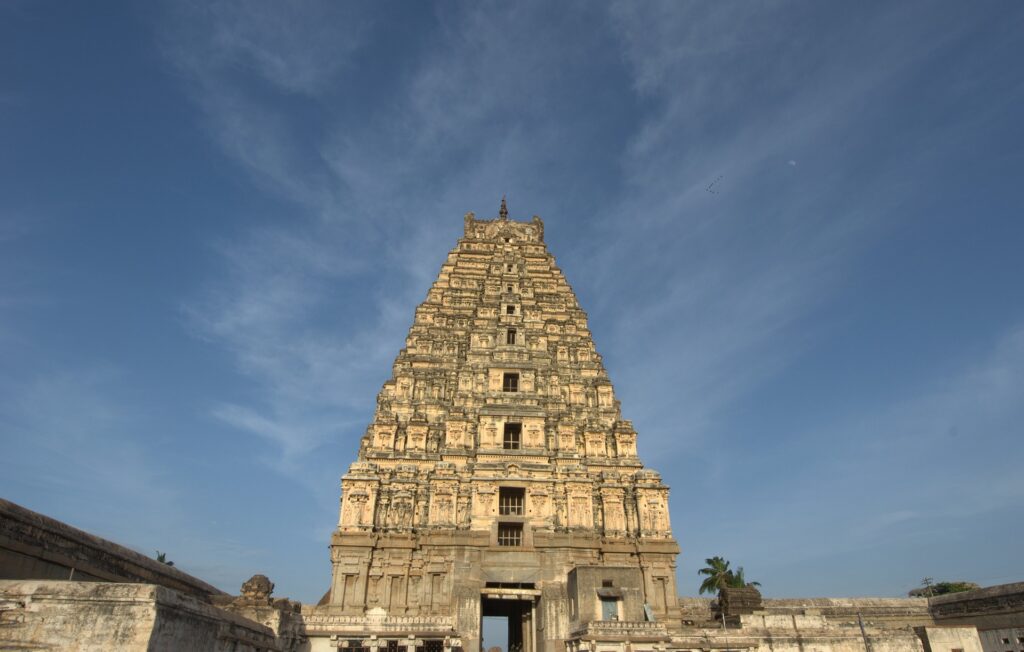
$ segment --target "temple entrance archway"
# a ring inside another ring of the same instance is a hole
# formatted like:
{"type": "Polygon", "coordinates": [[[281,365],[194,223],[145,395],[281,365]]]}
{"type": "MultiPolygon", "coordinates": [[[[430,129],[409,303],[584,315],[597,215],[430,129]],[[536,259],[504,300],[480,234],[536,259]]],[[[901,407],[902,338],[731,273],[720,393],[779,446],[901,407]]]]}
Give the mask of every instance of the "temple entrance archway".
{"type": "Polygon", "coordinates": [[[507,622],[507,631],[506,644],[503,648],[503,652],[538,652],[536,635],[537,629],[537,604],[540,592],[531,586],[522,588],[490,587],[483,590],[481,596],[481,632],[483,632],[484,619],[500,618],[507,622]]]}

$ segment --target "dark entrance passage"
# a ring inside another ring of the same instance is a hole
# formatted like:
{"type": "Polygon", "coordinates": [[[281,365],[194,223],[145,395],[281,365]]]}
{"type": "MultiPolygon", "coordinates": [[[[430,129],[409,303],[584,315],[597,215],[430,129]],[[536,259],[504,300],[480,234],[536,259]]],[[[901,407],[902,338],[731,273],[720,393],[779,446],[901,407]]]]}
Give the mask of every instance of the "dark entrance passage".
{"type": "MultiPolygon", "coordinates": [[[[537,649],[534,645],[534,600],[518,600],[513,597],[503,596],[497,599],[484,596],[480,602],[480,614],[483,619],[481,631],[487,631],[494,632],[495,626],[503,620],[508,623],[508,633],[505,640],[497,643],[504,652],[533,652],[537,649]]],[[[486,645],[493,645],[488,639],[486,645]]]]}

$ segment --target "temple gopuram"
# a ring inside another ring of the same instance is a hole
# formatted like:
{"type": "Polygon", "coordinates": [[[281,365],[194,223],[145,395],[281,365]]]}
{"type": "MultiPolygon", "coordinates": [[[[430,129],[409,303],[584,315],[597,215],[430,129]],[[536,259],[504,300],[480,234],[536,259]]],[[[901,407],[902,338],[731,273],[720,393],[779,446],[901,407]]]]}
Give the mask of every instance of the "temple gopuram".
{"type": "MultiPolygon", "coordinates": [[[[362,616],[371,613],[427,647],[480,649],[482,617],[507,616],[509,648],[529,652],[559,651],[605,634],[654,645],[668,641],[663,622],[678,618],[674,562],[679,550],[669,524],[668,491],[658,473],[644,467],[637,454],[637,432],[625,419],[574,292],[545,245],[543,221],[535,215],[528,223],[510,220],[504,199],[497,219],[479,220],[467,213],[464,232],[414,316],[409,334],[377,399],[375,416],[362,440],[358,458],[343,478],[340,519],[331,543],[333,577],[328,602],[331,613],[351,617],[363,632],[362,616]]],[[[350,634],[344,627],[330,630],[342,640],[350,634]]]]}

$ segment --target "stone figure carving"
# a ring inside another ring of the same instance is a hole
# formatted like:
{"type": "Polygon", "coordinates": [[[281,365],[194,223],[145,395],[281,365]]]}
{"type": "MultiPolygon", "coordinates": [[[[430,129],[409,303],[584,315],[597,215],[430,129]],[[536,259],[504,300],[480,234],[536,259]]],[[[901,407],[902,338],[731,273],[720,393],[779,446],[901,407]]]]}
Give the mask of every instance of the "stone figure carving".
{"type": "Polygon", "coordinates": [[[571,498],[570,503],[569,523],[571,527],[579,527],[588,525],[591,519],[587,517],[588,505],[585,496],[576,495],[571,498]]]}
{"type": "Polygon", "coordinates": [[[260,574],[256,574],[242,584],[240,597],[246,602],[262,604],[271,604],[271,595],[274,589],[274,585],[267,576],[260,574]]]}
{"type": "Polygon", "coordinates": [[[664,509],[661,503],[660,499],[654,498],[647,501],[641,514],[642,528],[649,533],[655,533],[667,530],[667,523],[665,517],[664,509]]]}
{"type": "Polygon", "coordinates": [[[436,499],[435,504],[436,512],[435,522],[441,524],[450,524],[452,519],[452,500],[450,496],[441,496],[436,499]]]}
{"type": "Polygon", "coordinates": [[[392,503],[389,515],[388,525],[399,528],[406,528],[411,526],[413,515],[413,510],[412,503],[407,499],[399,499],[392,503]]]}
{"type": "Polygon", "coordinates": [[[368,500],[368,495],[364,493],[353,493],[348,498],[349,510],[346,510],[346,516],[345,523],[351,525],[363,525],[365,522],[365,513],[368,500]]]}

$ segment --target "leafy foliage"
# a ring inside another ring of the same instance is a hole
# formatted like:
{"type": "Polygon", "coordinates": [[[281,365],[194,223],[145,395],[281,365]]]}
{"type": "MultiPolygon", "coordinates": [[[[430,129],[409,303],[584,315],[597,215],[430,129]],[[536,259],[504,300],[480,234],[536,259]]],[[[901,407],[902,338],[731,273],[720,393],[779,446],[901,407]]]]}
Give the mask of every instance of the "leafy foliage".
{"type": "Polygon", "coordinates": [[[760,582],[746,582],[743,567],[738,567],[734,570],[729,568],[730,562],[719,556],[705,559],[706,567],[698,570],[698,574],[707,576],[702,583],[699,589],[700,594],[717,592],[724,588],[738,588],[760,586],[760,582]]]}
{"type": "Polygon", "coordinates": [[[911,590],[908,594],[911,597],[927,597],[973,590],[981,588],[978,584],[966,581],[947,581],[935,583],[929,581],[924,583],[924,587],[911,590]]]}

